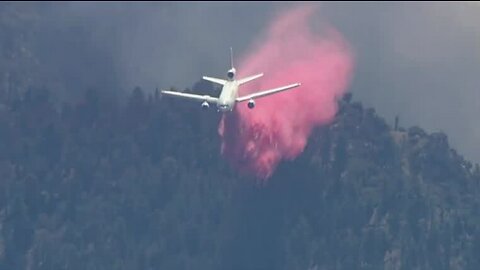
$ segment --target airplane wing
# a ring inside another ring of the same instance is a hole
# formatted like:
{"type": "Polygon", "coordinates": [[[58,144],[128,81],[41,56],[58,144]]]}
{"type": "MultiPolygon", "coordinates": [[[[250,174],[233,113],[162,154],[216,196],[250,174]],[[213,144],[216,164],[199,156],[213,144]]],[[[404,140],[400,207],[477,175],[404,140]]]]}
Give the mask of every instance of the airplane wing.
{"type": "Polygon", "coordinates": [[[226,80],[216,78],[205,76],[203,76],[203,79],[209,81],[222,85],[224,85],[226,82],[226,80]]]}
{"type": "Polygon", "coordinates": [[[239,85],[241,85],[248,82],[261,77],[265,74],[261,73],[256,75],[251,76],[238,80],[239,85]]]}
{"type": "Polygon", "coordinates": [[[210,103],[214,103],[216,104],[218,100],[218,98],[212,97],[208,95],[198,95],[194,94],[184,93],[179,92],[162,90],[161,93],[167,95],[183,98],[189,99],[202,101],[206,101],[210,103]]]}
{"type": "Polygon", "coordinates": [[[257,98],[273,94],[283,91],[300,86],[302,84],[298,83],[294,83],[296,84],[293,84],[276,88],[268,90],[262,91],[248,95],[241,97],[236,98],[236,101],[239,102],[245,101],[251,99],[257,98]]]}

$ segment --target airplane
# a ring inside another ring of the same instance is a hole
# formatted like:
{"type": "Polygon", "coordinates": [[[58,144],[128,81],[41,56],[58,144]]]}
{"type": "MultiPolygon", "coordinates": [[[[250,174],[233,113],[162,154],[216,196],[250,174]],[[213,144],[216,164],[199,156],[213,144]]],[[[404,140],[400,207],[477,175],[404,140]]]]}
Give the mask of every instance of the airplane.
{"type": "Polygon", "coordinates": [[[233,51],[230,47],[231,68],[227,72],[227,76],[226,80],[205,76],[201,77],[205,80],[222,85],[223,86],[219,97],[214,97],[207,95],[201,95],[179,92],[162,90],[161,93],[166,95],[189,99],[193,100],[202,101],[201,105],[203,109],[208,109],[211,103],[217,105],[217,111],[224,113],[233,111],[235,104],[241,102],[248,100],[247,107],[252,110],[255,106],[255,99],[277,93],[297,87],[301,85],[301,83],[296,83],[280,87],[254,93],[239,97],[238,94],[239,86],[263,76],[263,73],[236,80],[235,76],[236,74],[236,70],[233,65],[233,51]]]}

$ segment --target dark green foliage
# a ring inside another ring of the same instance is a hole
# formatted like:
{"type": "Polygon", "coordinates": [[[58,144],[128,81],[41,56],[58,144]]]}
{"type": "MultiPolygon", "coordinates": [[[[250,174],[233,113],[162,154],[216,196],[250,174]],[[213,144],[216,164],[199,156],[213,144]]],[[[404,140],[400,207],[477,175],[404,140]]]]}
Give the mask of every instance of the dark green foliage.
{"type": "Polygon", "coordinates": [[[202,112],[197,103],[188,103],[149,94],[136,87],[124,105],[119,105],[93,90],[86,91],[84,99],[75,104],[65,104],[57,110],[51,101],[51,93],[43,89],[31,89],[0,114],[1,155],[0,164],[0,269],[330,269],[474,269],[478,268],[479,232],[479,169],[451,150],[443,133],[428,134],[419,128],[410,128],[408,132],[392,130],[372,109],[364,109],[359,102],[343,102],[339,112],[332,123],[315,131],[303,154],[297,160],[282,163],[269,182],[261,187],[231,169],[221,157],[217,129],[220,115],[213,111],[202,112]]]}

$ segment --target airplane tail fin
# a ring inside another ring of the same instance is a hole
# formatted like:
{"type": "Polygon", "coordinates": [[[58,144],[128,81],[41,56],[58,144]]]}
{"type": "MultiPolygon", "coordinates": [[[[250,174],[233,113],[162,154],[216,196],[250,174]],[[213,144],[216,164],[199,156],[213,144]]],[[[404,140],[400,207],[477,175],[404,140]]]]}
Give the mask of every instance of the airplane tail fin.
{"type": "Polygon", "coordinates": [[[256,79],[261,77],[265,74],[261,73],[256,75],[251,76],[238,80],[239,85],[241,85],[256,79]]]}
{"type": "Polygon", "coordinates": [[[232,70],[234,68],[233,61],[233,49],[234,48],[230,47],[230,54],[231,66],[232,70]]]}

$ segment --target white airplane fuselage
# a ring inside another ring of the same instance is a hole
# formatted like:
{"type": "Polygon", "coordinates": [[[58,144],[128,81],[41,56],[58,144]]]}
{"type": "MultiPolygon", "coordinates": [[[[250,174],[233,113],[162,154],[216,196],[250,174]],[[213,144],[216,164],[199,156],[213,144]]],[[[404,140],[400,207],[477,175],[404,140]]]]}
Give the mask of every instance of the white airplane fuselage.
{"type": "Polygon", "coordinates": [[[218,111],[223,112],[228,112],[232,111],[235,105],[236,101],[236,99],[238,96],[239,83],[237,81],[233,80],[234,81],[228,81],[223,85],[221,93],[218,100],[217,107],[218,111]]]}
{"type": "Polygon", "coordinates": [[[255,103],[254,99],[273,94],[300,86],[300,83],[296,83],[271,89],[257,92],[239,97],[239,87],[244,84],[259,78],[263,76],[263,73],[258,74],[242,78],[237,80],[235,77],[236,73],[236,70],[233,66],[233,53],[231,48],[231,69],[228,70],[226,79],[220,79],[211,77],[203,76],[203,79],[223,86],[220,94],[218,97],[214,97],[207,95],[201,95],[189,93],[184,93],[173,91],[161,90],[162,94],[199,101],[202,101],[201,105],[203,109],[208,109],[211,104],[216,104],[218,112],[226,113],[232,111],[237,103],[247,101],[247,105],[249,109],[253,109],[255,107],[255,103]]]}

